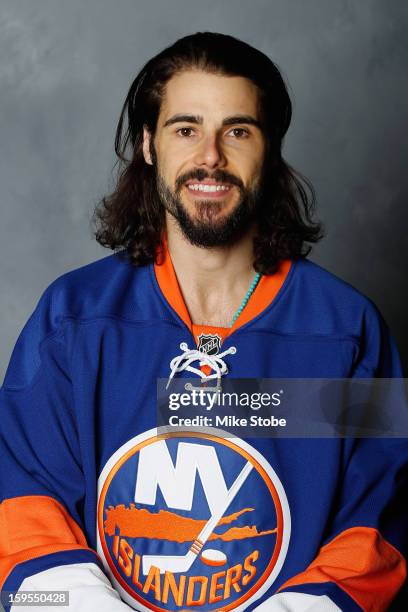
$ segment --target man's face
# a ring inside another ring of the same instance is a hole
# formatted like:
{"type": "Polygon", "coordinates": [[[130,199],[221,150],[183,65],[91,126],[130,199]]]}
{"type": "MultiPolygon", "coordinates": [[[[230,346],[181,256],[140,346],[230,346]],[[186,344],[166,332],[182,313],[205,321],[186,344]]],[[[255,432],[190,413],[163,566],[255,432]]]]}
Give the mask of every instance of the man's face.
{"type": "Polygon", "coordinates": [[[166,209],[177,221],[186,237],[194,244],[207,247],[231,244],[249,230],[254,219],[256,207],[260,197],[261,181],[265,151],[265,140],[260,123],[259,95],[257,87],[248,79],[241,77],[231,77],[194,70],[182,72],[171,78],[167,84],[161,107],[153,143],[150,142],[150,135],[145,129],[144,146],[145,162],[156,165],[156,173],[158,193],[166,209]]]}

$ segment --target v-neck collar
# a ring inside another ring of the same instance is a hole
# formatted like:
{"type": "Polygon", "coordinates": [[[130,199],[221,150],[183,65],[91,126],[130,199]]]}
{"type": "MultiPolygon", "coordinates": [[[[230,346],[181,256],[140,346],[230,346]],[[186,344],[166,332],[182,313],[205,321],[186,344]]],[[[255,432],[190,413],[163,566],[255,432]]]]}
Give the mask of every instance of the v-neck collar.
{"type": "Polygon", "coordinates": [[[192,334],[197,344],[200,335],[218,335],[222,342],[232,333],[255,318],[271,305],[282,287],[289,273],[292,264],[290,260],[284,260],[279,263],[277,271],[272,275],[263,275],[260,280],[248,303],[231,328],[193,324],[181,291],[169,251],[165,245],[161,254],[160,263],[154,263],[154,271],[159,288],[171,307],[185,324],[192,334]]]}

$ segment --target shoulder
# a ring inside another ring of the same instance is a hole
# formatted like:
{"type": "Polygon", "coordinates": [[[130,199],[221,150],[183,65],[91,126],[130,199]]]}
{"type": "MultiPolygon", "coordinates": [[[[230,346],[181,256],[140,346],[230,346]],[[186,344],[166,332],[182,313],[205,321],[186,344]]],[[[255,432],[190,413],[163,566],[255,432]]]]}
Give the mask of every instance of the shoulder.
{"type": "Polygon", "coordinates": [[[56,279],[46,290],[41,298],[40,303],[49,313],[55,324],[65,318],[78,319],[88,319],[105,316],[132,317],[136,314],[137,298],[145,290],[149,280],[148,267],[137,268],[131,264],[125,255],[118,253],[109,256],[69,272],[56,279]]]}
{"type": "Polygon", "coordinates": [[[387,326],[375,304],[367,297],[351,285],[320,266],[308,260],[302,260],[293,264],[292,277],[289,282],[285,302],[286,308],[281,309],[281,315],[285,320],[284,326],[293,333],[302,333],[339,340],[352,340],[358,347],[355,375],[388,376],[401,375],[398,353],[387,326]]]}
{"type": "Polygon", "coordinates": [[[295,263],[296,272],[295,273],[297,282],[302,286],[302,290],[316,293],[320,297],[328,299],[331,297],[339,297],[344,302],[358,307],[372,305],[372,302],[362,293],[356,288],[333,273],[306,258],[295,263]]]}
{"type": "Polygon", "coordinates": [[[293,263],[293,269],[286,298],[289,306],[294,310],[294,318],[307,329],[323,334],[335,334],[360,337],[367,324],[382,324],[382,318],[377,308],[372,301],[353,286],[317,264],[306,259],[293,263]]]}
{"type": "Polygon", "coordinates": [[[44,292],[31,316],[24,327],[16,343],[5,379],[5,384],[19,388],[31,381],[39,368],[41,360],[41,347],[46,343],[50,345],[63,340],[67,322],[89,320],[107,317],[129,319],[143,318],[146,310],[145,302],[147,293],[146,288],[150,286],[149,267],[136,268],[121,254],[114,254],[65,274],[55,280],[44,292]]]}
{"type": "Polygon", "coordinates": [[[383,376],[384,377],[401,375],[398,353],[387,326],[374,303],[354,287],[318,265],[306,259],[294,262],[283,286],[271,308],[258,324],[303,342],[313,341],[328,342],[339,350],[346,345],[355,346],[354,367],[355,375],[383,376]]]}

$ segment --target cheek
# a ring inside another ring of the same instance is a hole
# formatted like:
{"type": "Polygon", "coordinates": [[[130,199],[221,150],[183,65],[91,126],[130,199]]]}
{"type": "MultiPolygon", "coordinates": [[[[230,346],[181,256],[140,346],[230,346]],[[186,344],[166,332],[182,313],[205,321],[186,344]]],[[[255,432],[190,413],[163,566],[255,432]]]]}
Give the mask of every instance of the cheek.
{"type": "Polygon", "coordinates": [[[264,147],[257,143],[253,146],[239,150],[231,151],[230,162],[238,171],[245,182],[247,181],[251,182],[260,174],[264,158],[264,147]]]}
{"type": "Polygon", "coordinates": [[[240,172],[242,178],[245,184],[249,185],[257,181],[261,174],[262,161],[253,156],[248,156],[244,163],[241,163],[240,172]]]}
{"type": "Polygon", "coordinates": [[[182,172],[183,166],[185,162],[185,158],[177,148],[163,147],[162,149],[157,150],[158,165],[158,169],[161,175],[171,184],[173,184],[178,175],[182,172]]]}

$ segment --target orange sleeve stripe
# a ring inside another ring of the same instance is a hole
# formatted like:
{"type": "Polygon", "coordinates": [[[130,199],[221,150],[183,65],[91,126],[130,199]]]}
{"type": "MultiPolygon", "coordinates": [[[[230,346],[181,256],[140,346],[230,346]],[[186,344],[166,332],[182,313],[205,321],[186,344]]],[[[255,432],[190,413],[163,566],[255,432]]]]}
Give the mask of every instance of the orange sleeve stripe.
{"type": "Polygon", "coordinates": [[[16,498],[7,499],[0,504],[0,586],[4,583],[10,573],[19,563],[51,553],[79,549],[89,550],[84,533],[78,525],[69,515],[65,508],[57,501],[51,497],[45,496],[24,496],[16,498]]]}
{"type": "Polygon", "coordinates": [[[386,541],[376,529],[365,527],[354,527],[343,532],[326,545],[321,548],[316,558],[305,571],[286,582],[279,590],[314,583],[334,582],[342,589],[363,609],[372,612],[380,612],[387,610],[392,600],[404,582],[407,574],[405,559],[393,546],[386,541]]]}

